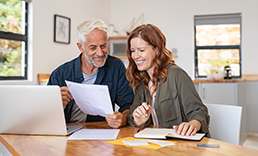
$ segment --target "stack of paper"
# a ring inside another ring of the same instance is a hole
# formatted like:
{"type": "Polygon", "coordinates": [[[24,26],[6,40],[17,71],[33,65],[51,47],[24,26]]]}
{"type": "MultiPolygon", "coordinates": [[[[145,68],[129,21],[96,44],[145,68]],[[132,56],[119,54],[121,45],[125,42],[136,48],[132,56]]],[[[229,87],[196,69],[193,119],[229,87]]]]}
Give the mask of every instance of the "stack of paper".
{"type": "Polygon", "coordinates": [[[67,140],[115,140],[117,137],[120,130],[121,129],[82,129],[74,133],[69,137],[68,136],[67,140]]]}

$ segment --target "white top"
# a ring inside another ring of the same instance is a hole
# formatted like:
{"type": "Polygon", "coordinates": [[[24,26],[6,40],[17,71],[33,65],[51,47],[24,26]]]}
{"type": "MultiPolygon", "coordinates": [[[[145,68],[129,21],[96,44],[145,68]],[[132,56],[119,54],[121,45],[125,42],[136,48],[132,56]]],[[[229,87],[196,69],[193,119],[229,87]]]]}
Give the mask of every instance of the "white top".
{"type": "MultiPolygon", "coordinates": [[[[159,126],[158,119],[154,108],[154,104],[156,93],[156,91],[153,95],[152,100],[150,104],[152,108],[151,111],[151,113],[154,127],[155,126],[159,126]]],[[[148,84],[151,95],[153,92],[153,85],[152,81],[149,81],[149,84],[148,84]]]]}

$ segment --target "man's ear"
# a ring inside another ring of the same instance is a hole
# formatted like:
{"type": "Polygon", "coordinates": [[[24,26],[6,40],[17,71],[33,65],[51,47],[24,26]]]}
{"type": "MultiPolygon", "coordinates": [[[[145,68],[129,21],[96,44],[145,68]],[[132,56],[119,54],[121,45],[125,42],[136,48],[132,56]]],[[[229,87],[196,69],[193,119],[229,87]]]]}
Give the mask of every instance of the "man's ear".
{"type": "Polygon", "coordinates": [[[76,43],[79,50],[83,53],[84,51],[82,44],[79,42],[76,43]]]}

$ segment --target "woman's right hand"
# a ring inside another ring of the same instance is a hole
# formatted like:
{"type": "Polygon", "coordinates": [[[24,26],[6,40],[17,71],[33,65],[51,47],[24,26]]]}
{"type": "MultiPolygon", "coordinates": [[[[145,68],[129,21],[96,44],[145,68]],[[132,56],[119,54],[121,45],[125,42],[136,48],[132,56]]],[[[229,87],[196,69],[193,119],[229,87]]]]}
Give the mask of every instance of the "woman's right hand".
{"type": "Polygon", "coordinates": [[[133,115],[134,119],[134,123],[138,125],[138,126],[142,126],[149,118],[151,113],[151,106],[144,102],[143,101],[142,105],[139,106],[134,110],[133,115]]]}

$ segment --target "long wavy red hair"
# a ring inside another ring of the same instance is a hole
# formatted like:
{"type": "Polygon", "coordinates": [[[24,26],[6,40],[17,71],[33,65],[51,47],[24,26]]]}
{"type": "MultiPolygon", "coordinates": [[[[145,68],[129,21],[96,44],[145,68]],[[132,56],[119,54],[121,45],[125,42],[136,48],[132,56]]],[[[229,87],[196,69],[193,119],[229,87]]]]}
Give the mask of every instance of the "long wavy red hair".
{"type": "Polygon", "coordinates": [[[158,85],[158,77],[160,77],[164,79],[163,83],[167,78],[167,71],[166,67],[170,64],[175,64],[173,60],[172,59],[172,53],[166,47],[166,39],[164,35],[159,28],[151,24],[145,24],[147,25],[143,25],[139,26],[132,31],[129,36],[127,42],[127,47],[126,51],[129,62],[126,73],[126,76],[132,88],[135,88],[135,91],[138,91],[138,86],[142,83],[146,89],[150,92],[148,85],[149,82],[151,78],[150,77],[147,72],[148,71],[139,71],[134,61],[131,56],[131,40],[134,38],[139,37],[152,46],[153,49],[157,49],[158,50],[156,56],[153,61],[154,70],[153,74],[152,78],[153,77],[152,81],[154,89],[153,93],[157,91],[158,85]]]}

